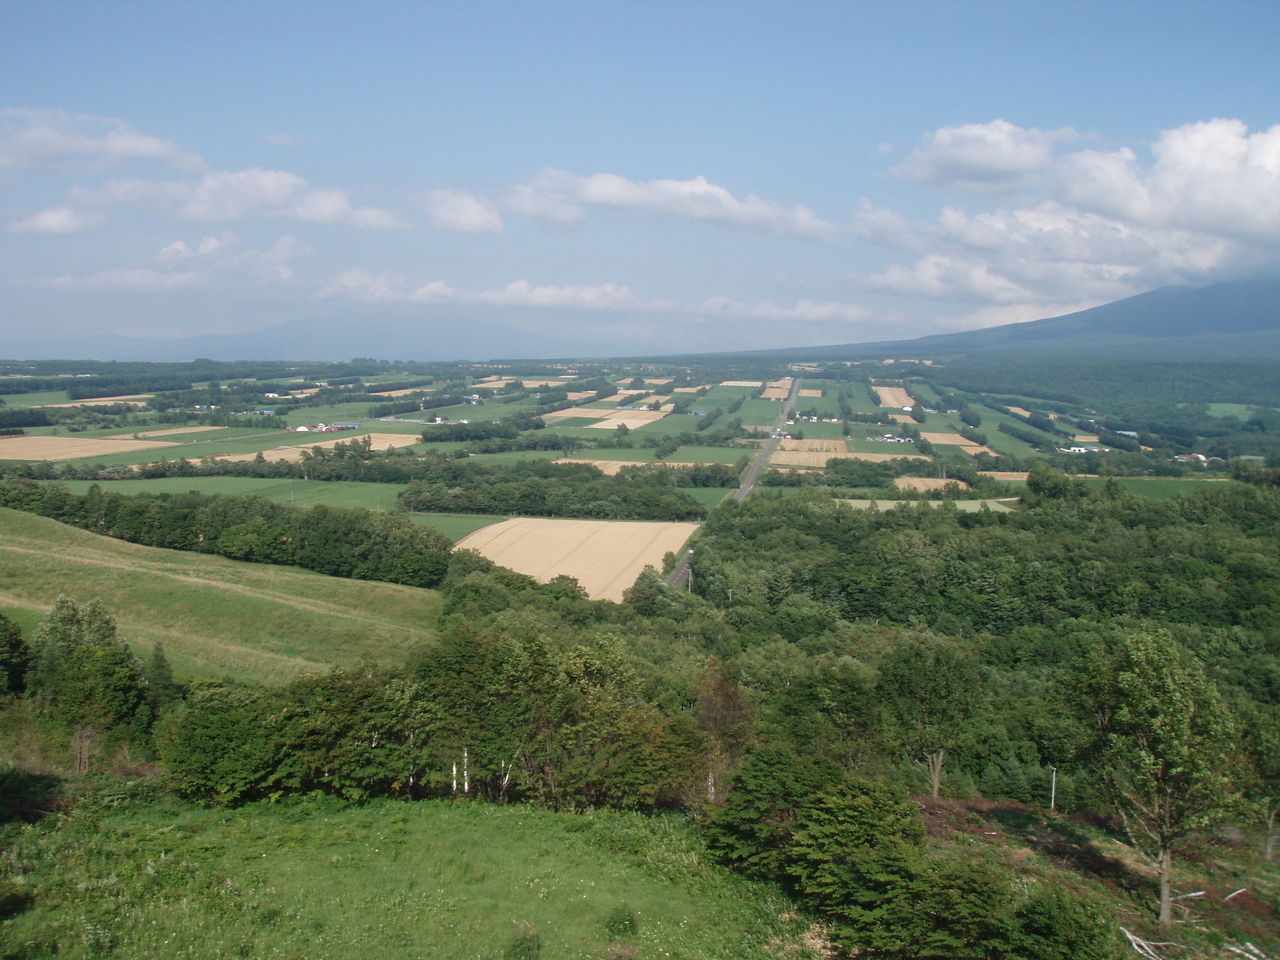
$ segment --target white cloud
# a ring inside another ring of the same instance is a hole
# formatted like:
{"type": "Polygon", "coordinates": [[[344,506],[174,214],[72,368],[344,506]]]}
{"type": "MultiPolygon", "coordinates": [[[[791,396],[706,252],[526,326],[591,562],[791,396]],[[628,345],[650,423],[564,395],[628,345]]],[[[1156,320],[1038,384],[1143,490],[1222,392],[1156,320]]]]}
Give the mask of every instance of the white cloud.
{"type": "Polygon", "coordinates": [[[823,219],[803,205],[786,206],[749,194],[741,198],[700,176],[687,180],[661,179],[637,182],[616,174],[602,173],[584,176],[547,168],[525,183],[507,190],[501,199],[506,210],[563,226],[584,220],[588,206],[630,210],[656,215],[708,222],[811,239],[834,240],[841,232],[838,226],[823,219]]]}
{"type": "Polygon", "coordinates": [[[201,158],[166,140],[140,133],[130,125],[117,118],[77,114],[62,110],[46,109],[0,108],[0,168],[40,168],[75,160],[87,160],[102,163],[117,163],[127,161],[157,161],[192,170],[204,169],[205,164],[201,158]]]}
{"type": "Polygon", "coordinates": [[[382,209],[354,206],[346,192],[338,189],[314,189],[298,174],[287,171],[250,168],[237,171],[218,171],[190,181],[160,181],[133,179],[111,181],[97,190],[73,189],[71,198],[80,204],[140,207],[170,212],[179,219],[200,222],[229,222],[258,218],[281,218],[316,223],[341,224],[368,229],[393,229],[406,227],[407,223],[397,212],[382,209]]]}
{"type": "Polygon", "coordinates": [[[1240,119],[1216,119],[1186,125],[1162,132],[1150,149],[1154,161],[1145,166],[1128,147],[1114,152],[1079,151],[1061,159],[1057,177],[1058,197],[1069,204],[1133,223],[1186,229],[1251,243],[1280,246],[1280,124],[1252,134],[1240,119]]]}
{"type": "Polygon", "coordinates": [[[1070,128],[1051,130],[1020,127],[1001,118],[986,123],[968,124],[943,127],[925,135],[922,145],[891,172],[909,181],[983,191],[1003,190],[1026,183],[1029,176],[1046,170],[1052,162],[1055,143],[1079,138],[1080,134],[1070,128]]]}
{"type": "Polygon", "coordinates": [[[415,285],[400,275],[357,268],[341,272],[315,295],[319,298],[339,298],[371,303],[448,304],[549,308],[608,313],[679,315],[693,320],[713,320],[729,318],[752,319],[804,323],[844,323],[864,320],[869,316],[862,308],[845,303],[802,300],[788,306],[768,300],[751,303],[724,296],[710,297],[692,304],[660,299],[640,299],[628,286],[620,284],[578,285],[535,284],[521,279],[498,287],[476,290],[454,287],[441,280],[415,285]]]}
{"type": "Polygon", "coordinates": [[[106,270],[85,276],[66,275],[37,281],[38,285],[64,289],[97,290],[120,290],[136,292],[163,292],[181,289],[236,286],[267,286],[290,282],[295,276],[289,261],[308,252],[291,236],[281,237],[267,250],[237,250],[234,234],[226,233],[218,237],[207,236],[192,244],[179,240],[166,246],[145,262],[106,270]]]}
{"type": "Polygon", "coordinates": [[[436,228],[453,232],[501,234],[504,226],[500,213],[489,200],[464,191],[454,190],[437,190],[422,194],[415,198],[418,205],[431,219],[436,228]]]}
{"type": "Polygon", "coordinates": [[[911,295],[921,295],[931,297],[988,300],[1006,302],[1029,299],[1031,292],[1006,278],[993,273],[988,264],[978,260],[941,254],[929,254],[910,266],[895,265],[882,272],[869,277],[866,283],[873,288],[911,295]]]}
{"type": "Polygon", "coordinates": [[[100,226],[105,223],[105,218],[96,213],[79,210],[66,206],[61,206],[40,211],[24,219],[10,222],[7,228],[11,233],[71,234],[80,233],[100,226]]]}

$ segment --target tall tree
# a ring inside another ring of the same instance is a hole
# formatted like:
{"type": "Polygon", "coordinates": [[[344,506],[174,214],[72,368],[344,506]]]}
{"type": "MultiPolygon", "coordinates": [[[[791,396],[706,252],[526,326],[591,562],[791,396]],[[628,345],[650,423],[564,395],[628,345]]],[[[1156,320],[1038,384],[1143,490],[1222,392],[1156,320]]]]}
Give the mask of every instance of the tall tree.
{"type": "Polygon", "coordinates": [[[880,692],[897,724],[897,734],[909,757],[927,775],[932,798],[938,799],[947,753],[962,736],[966,724],[982,705],[983,687],[975,658],[953,645],[935,640],[913,640],[898,647],[887,656],[880,666],[880,692]]]}
{"type": "Polygon", "coordinates": [[[1242,802],[1241,758],[1236,743],[1236,722],[1203,667],[1167,634],[1136,634],[1123,637],[1114,655],[1091,655],[1079,664],[1071,688],[1078,702],[1090,706],[1095,726],[1091,748],[1105,793],[1135,847],[1156,869],[1159,885],[1158,921],[1164,927],[1172,922],[1172,874],[1174,858],[1191,836],[1228,817],[1242,802]]]}

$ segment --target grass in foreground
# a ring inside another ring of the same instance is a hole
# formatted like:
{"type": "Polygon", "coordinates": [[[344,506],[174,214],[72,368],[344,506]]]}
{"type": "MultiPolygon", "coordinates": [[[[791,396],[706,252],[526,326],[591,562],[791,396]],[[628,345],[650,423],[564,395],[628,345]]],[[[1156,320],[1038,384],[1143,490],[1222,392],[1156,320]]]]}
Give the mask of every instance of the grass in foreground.
{"type": "Polygon", "coordinates": [[[800,928],[781,919],[788,906],[767,887],[745,882],[710,862],[685,820],[606,812],[582,815],[471,803],[386,801],[346,808],[328,801],[211,811],[169,801],[143,804],[107,795],[85,802],[67,817],[49,817],[36,825],[7,827],[6,892],[12,917],[5,924],[9,956],[83,958],[296,958],[407,957],[458,960],[656,958],[711,960],[814,956],[799,946],[800,928]]]}
{"type": "Polygon", "coordinates": [[[430,629],[440,602],[437,592],[404,586],[329,577],[296,568],[237,562],[218,557],[141,546],[107,538],[17,511],[0,509],[0,607],[29,631],[63,592],[79,603],[100,596],[119,623],[120,631],[142,653],[160,641],[180,679],[228,677],[271,684],[367,658],[380,663],[402,663],[409,650],[434,637],[430,629]]]}

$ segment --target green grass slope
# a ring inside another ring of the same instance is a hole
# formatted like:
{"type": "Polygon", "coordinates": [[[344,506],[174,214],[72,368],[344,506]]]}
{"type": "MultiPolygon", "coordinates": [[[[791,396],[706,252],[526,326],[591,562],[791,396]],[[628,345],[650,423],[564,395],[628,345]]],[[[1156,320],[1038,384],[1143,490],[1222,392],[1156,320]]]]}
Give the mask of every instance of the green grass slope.
{"type": "Polygon", "coordinates": [[[398,663],[418,644],[432,638],[431,626],[440,601],[435,591],[330,577],[294,568],[237,562],[217,557],[140,546],[107,538],[17,511],[0,508],[0,609],[29,630],[63,593],[80,603],[99,596],[119,622],[120,632],[142,653],[161,641],[180,679],[228,677],[271,684],[367,658],[379,663],[398,663]]]}
{"type": "Polygon", "coordinates": [[[6,828],[4,839],[11,854],[4,866],[11,917],[4,925],[11,956],[151,958],[439,958],[448,960],[661,958],[675,960],[757,960],[814,957],[800,942],[803,928],[782,918],[787,905],[763,886],[749,883],[710,863],[685,820],[605,812],[575,816],[520,806],[385,801],[351,809],[324,802],[210,811],[177,804],[111,806],[89,800],[63,819],[6,828]]]}

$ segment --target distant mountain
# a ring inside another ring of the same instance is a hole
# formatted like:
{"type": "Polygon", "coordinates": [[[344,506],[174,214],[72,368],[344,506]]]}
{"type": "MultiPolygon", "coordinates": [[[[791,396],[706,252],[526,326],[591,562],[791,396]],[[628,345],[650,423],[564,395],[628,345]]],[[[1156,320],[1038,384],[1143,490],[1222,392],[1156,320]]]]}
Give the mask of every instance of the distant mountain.
{"type": "MultiPolygon", "coordinates": [[[[1168,287],[1068,315],[971,331],[901,340],[717,354],[763,358],[851,359],[881,357],[987,357],[994,358],[1193,361],[1280,360],[1280,279],[1223,282],[1199,288],[1168,287]]],[[[228,361],[262,359],[338,361],[358,357],[421,361],[510,358],[540,359],[627,355],[608,325],[578,327],[577,335],[551,333],[560,326],[544,318],[537,324],[499,310],[472,312],[466,319],[420,315],[390,307],[295,320],[245,334],[212,334],[170,339],[146,339],[109,335],[10,342],[0,346],[4,359],[79,358],[109,360],[182,361],[203,358],[228,361]]]]}
{"type": "Polygon", "coordinates": [[[1027,356],[1042,360],[1052,358],[1195,360],[1280,360],[1280,279],[1223,282],[1203,287],[1167,287],[1064,316],[957,333],[927,336],[916,339],[790,350],[786,354],[836,359],[875,356],[1027,356]]]}
{"type": "Polygon", "coordinates": [[[426,361],[472,359],[479,361],[499,357],[543,358],[572,355],[581,351],[580,342],[511,326],[499,312],[466,322],[453,318],[426,318],[390,308],[290,320],[248,333],[202,335],[172,338],[135,338],[109,334],[12,342],[0,345],[2,359],[84,359],[182,362],[198,358],[224,361],[255,360],[343,361],[356,357],[426,361]]]}

